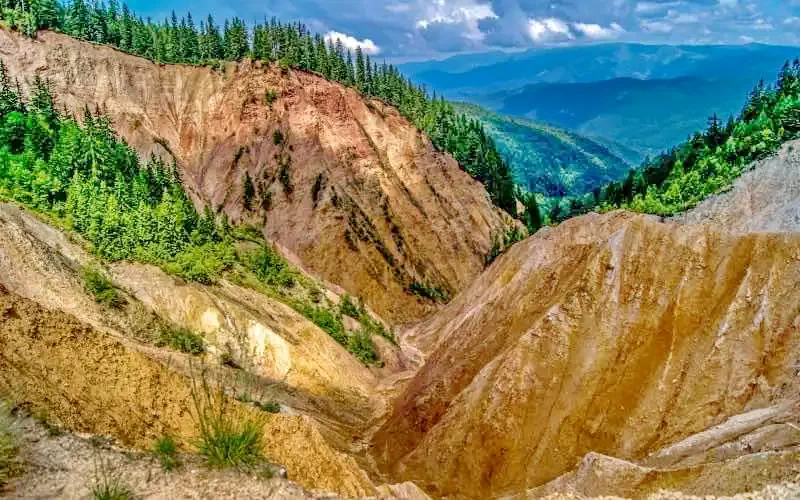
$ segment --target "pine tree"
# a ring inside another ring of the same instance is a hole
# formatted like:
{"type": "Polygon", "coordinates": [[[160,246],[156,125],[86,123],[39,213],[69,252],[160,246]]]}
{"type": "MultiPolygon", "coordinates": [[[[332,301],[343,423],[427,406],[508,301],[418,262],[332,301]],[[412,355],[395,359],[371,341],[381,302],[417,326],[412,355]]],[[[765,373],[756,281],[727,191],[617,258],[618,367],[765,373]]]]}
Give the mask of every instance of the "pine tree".
{"type": "Polygon", "coordinates": [[[364,56],[363,52],[360,46],[356,48],[356,56],[355,79],[356,86],[361,92],[365,92],[367,85],[366,86],[367,81],[365,65],[364,56]]]}

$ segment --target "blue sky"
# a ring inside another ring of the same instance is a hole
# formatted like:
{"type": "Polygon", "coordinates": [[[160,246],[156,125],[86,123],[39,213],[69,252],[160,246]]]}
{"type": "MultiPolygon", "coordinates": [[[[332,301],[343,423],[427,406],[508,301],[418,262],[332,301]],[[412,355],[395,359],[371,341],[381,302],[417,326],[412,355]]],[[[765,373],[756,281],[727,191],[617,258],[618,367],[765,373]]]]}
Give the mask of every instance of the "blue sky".
{"type": "Polygon", "coordinates": [[[129,6],[138,13],[159,18],[169,14],[172,7],[180,14],[190,9],[196,18],[211,12],[217,19],[237,15],[248,21],[274,15],[284,20],[301,20],[316,31],[340,37],[351,49],[360,44],[367,52],[395,60],[425,59],[460,53],[498,49],[516,50],[541,46],[619,41],[655,43],[715,43],[738,44],[752,42],[800,45],[800,0],[385,0],[229,0],[223,3],[206,0],[176,0],[169,2],[150,0],[130,0],[129,6]]]}

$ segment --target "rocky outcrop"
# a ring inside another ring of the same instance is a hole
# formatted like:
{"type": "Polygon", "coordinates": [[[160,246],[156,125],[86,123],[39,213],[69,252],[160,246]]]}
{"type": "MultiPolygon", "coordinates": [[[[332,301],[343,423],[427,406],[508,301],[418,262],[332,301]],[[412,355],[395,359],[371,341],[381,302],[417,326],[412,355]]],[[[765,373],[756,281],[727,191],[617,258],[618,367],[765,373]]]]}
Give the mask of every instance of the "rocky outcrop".
{"type": "Polygon", "coordinates": [[[34,41],[0,27],[0,57],[26,87],[36,75],[49,80],[61,106],[81,117],[84,107],[101,110],[113,120],[114,127],[144,158],[153,153],[177,162],[184,182],[198,204],[223,209],[236,222],[255,224],[310,271],[365,299],[377,313],[396,324],[419,319],[436,307],[409,292],[413,283],[440,288],[452,296],[466,287],[482,270],[494,236],[504,231],[503,214],[494,207],[482,186],[461,170],[453,158],[434,149],[429,140],[394,109],[377,100],[364,100],[356,91],[308,73],[249,63],[230,64],[221,70],[183,65],[161,65],[102,46],[94,45],[51,32],[41,32],[34,41]],[[251,210],[245,210],[242,185],[247,172],[257,189],[251,210]]]}
{"type": "Polygon", "coordinates": [[[587,453],[594,452],[651,466],[689,465],[732,458],[735,439],[769,426],[779,426],[780,436],[771,441],[779,451],[800,443],[800,435],[792,431],[800,418],[800,293],[800,234],[761,234],[731,235],[713,226],[664,224],[653,217],[617,212],[576,218],[516,245],[443,311],[410,331],[405,339],[426,354],[426,362],[396,402],[373,441],[375,455],[388,474],[413,480],[436,495],[459,495],[480,498],[537,487],[569,471],[587,453]]]}

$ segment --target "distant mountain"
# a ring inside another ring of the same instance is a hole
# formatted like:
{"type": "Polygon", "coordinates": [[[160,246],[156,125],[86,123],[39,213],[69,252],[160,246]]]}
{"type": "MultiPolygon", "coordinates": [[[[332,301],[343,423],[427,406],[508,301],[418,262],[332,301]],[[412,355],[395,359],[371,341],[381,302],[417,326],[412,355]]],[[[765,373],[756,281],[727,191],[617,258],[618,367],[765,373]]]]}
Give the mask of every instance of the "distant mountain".
{"type": "Polygon", "coordinates": [[[623,177],[633,165],[638,165],[642,158],[637,152],[618,144],[610,143],[604,144],[572,132],[518,118],[503,116],[475,105],[460,103],[455,105],[460,112],[482,121],[487,131],[495,140],[499,149],[510,161],[517,182],[532,191],[556,197],[567,193],[578,195],[585,193],[603,184],[623,177]]]}
{"type": "Polygon", "coordinates": [[[537,83],[577,83],[622,78],[651,79],[669,79],[688,76],[717,79],[738,78],[756,81],[760,78],[773,78],[776,68],[786,60],[800,55],[798,47],[775,46],[756,44],[729,46],[720,45],[696,46],[651,45],[611,43],[594,45],[537,49],[514,53],[494,52],[456,56],[445,60],[401,65],[399,69],[415,80],[452,98],[481,94],[537,83]]]}
{"type": "Polygon", "coordinates": [[[707,117],[715,112],[724,118],[739,113],[748,92],[760,78],[770,82],[785,60],[800,56],[800,48],[754,44],[734,46],[673,46],[612,43],[586,46],[537,49],[515,53],[494,52],[459,56],[441,61],[432,61],[401,66],[401,71],[446,97],[475,103],[493,110],[576,131],[582,135],[608,139],[644,154],[654,154],[685,140],[688,135],[704,127],[707,117]]]}
{"type": "Polygon", "coordinates": [[[585,135],[606,137],[646,154],[653,154],[683,141],[692,133],[705,127],[707,117],[715,113],[724,119],[739,112],[754,81],[747,79],[710,80],[694,77],[681,77],[672,79],[641,80],[630,78],[620,78],[596,82],[556,84],[535,84],[511,91],[503,91],[482,97],[480,101],[502,113],[519,116],[573,130],[585,135]]]}

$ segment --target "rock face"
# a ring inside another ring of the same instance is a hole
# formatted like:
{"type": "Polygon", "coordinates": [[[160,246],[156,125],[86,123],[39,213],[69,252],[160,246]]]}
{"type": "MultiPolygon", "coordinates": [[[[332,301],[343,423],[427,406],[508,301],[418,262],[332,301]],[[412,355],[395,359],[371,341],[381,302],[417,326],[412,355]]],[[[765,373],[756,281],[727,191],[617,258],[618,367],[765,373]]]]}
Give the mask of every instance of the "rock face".
{"type": "Polygon", "coordinates": [[[223,209],[235,221],[255,224],[312,272],[363,298],[378,313],[395,324],[419,319],[435,308],[411,294],[408,289],[415,282],[447,291],[451,296],[462,290],[481,272],[494,235],[504,231],[503,214],[492,205],[484,188],[461,169],[451,156],[437,152],[427,138],[391,107],[377,100],[366,101],[353,90],[311,74],[246,63],[229,65],[220,71],[185,65],[160,65],[114,50],[45,31],[34,41],[3,28],[0,32],[0,57],[26,87],[36,75],[50,80],[59,104],[80,116],[85,106],[102,109],[112,120],[116,130],[145,157],[153,153],[177,161],[185,183],[197,204],[223,209]],[[257,189],[250,210],[245,210],[242,185],[247,172],[257,189]],[[278,97],[273,103],[266,96],[268,90],[278,97]]]}
{"type": "Polygon", "coordinates": [[[715,223],[733,232],[800,232],[800,139],[786,143],[778,154],[766,160],[753,164],[751,169],[739,178],[728,192],[707,199],[691,210],[675,218],[680,223],[715,223]]]}
{"type": "Polygon", "coordinates": [[[375,454],[386,472],[398,479],[411,478],[434,494],[485,498],[539,486],[570,470],[586,453],[595,452],[626,460],[667,466],[731,457],[716,448],[754,430],[734,419],[733,430],[699,437],[673,449],[667,447],[748,411],[778,408],[758,425],[790,423],[773,442],[778,450],[800,443],[800,436],[792,431],[799,419],[800,367],[800,234],[764,234],[730,235],[710,226],[665,224],[652,217],[617,212],[574,219],[516,245],[442,312],[411,330],[405,339],[426,353],[426,362],[395,403],[373,441],[375,454]]]}

